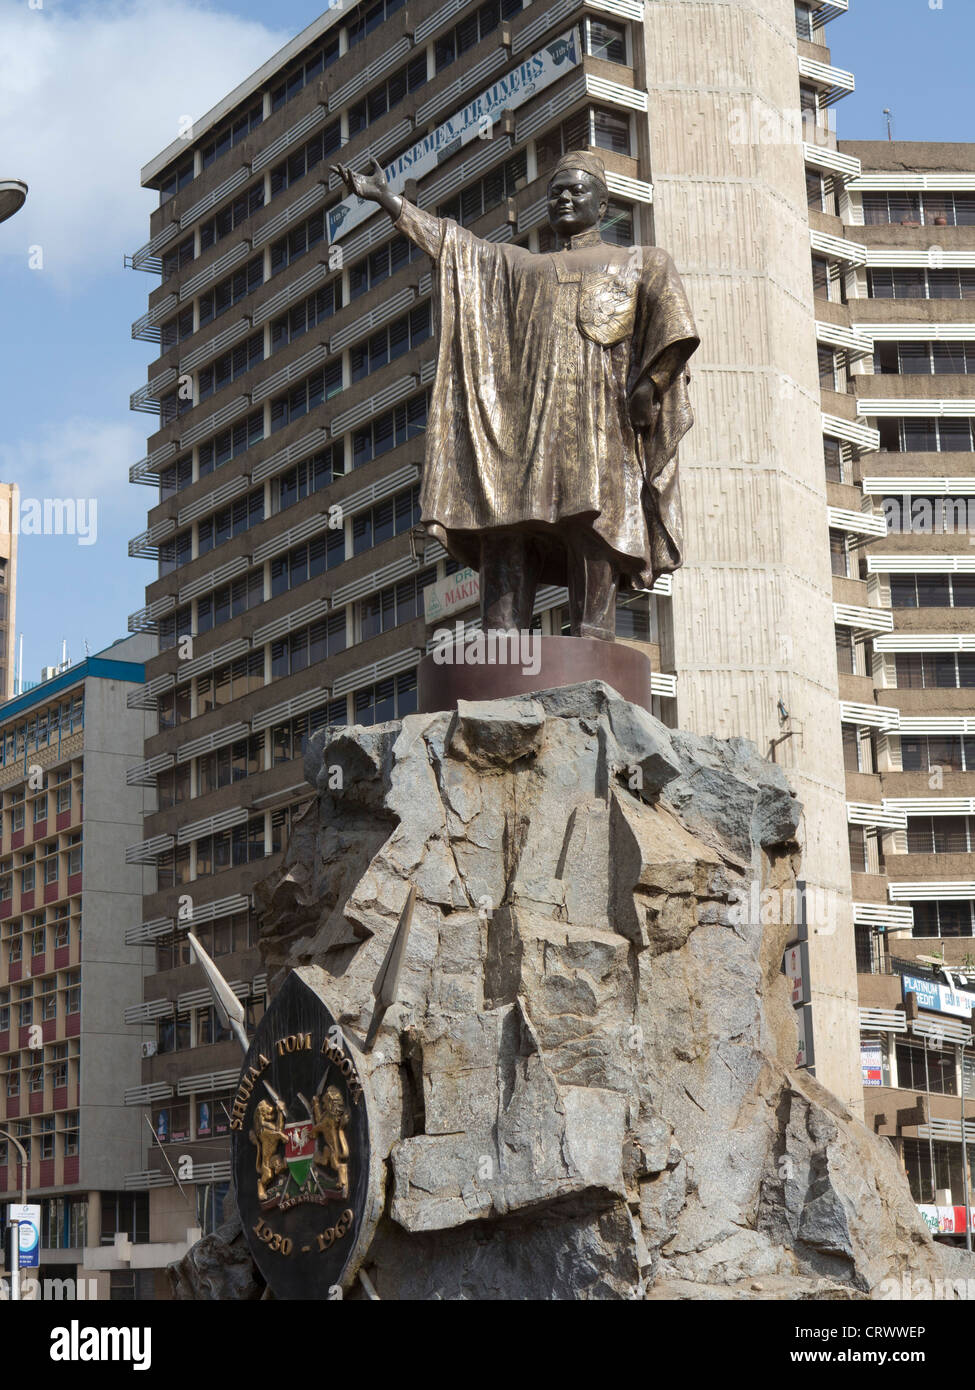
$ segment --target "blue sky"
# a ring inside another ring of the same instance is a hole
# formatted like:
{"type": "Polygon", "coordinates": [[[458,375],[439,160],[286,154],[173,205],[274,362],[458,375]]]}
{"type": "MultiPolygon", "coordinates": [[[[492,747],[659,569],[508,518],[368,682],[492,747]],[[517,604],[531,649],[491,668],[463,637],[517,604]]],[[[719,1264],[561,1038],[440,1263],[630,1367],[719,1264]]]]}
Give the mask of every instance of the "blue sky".
{"type": "MultiPolygon", "coordinates": [[[[152,565],[127,558],[127,540],[143,528],[152,490],[128,484],[127,467],[143,456],[151,417],[128,411],[128,395],[145,381],[152,346],[130,340],[130,323],[142,313],[155,277],[123,268],[123,255],[144,243],[155,196],[139,188],[139,167],[175,138],[181,115],[199,115],[322,11],[322,0],[229,0],[206,4],[191,0],[42,0],[39,9],[22,0],[0,0],[0,54],[4,55],[0,108],[0,177],[21,176],[32,185],[27,206],[0,230],[0,363],[3,408],[0,478],[19,482],[24,497],[95,497],[98,505],[96,542],[80,546],[74,536],[21,536],[17,629],[24,634],[24,677],[37,680],[40,666],[58,660],[63,637],[73,661],[125,634],[127,614],[142,605],[152,565]]],[[[855,71],[858,91],[836,109],[841,139],[879,139],[885,136],[884,106],[893,111],[895,139],[975,140],[969,68],[975,44],[974,0],[851,0],[850,12],[828,26],[835,65],[855,71]]]]}

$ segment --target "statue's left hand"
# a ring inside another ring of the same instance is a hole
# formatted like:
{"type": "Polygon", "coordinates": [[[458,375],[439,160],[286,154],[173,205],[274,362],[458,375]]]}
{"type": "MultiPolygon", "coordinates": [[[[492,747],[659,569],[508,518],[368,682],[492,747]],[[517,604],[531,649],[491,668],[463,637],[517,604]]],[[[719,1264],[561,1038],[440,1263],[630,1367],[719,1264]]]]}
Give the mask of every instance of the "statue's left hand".
{"type": "Polygon", "coordinates": [[[636,426],[651,427],[655,425],[660,406],[659,396],[655,384],[651,378],[646,378],[638,384],[630,396],[629,402],[631,419],[636,426]]]}

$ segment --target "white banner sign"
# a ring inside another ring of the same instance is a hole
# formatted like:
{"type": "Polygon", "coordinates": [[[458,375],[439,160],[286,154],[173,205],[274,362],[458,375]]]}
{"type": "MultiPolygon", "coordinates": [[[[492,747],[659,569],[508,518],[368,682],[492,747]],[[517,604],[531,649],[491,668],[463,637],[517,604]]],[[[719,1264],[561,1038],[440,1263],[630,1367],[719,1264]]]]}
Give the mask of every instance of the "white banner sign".
{"type": "MultiPolygon", "coordinates": [[[[490,138],[491,123],[504,111],[519,107],[581,62],[582,52],[579,29],[575,27],[558,37],[493,84],[461,110],[402,154],[384,169],[391,192],[400,193],[408,180],[421,178],[477,137],[490,138]]],[[[375,212],[376,204],[351,195],[328,213],[328,241],[335,242],[375,212]]]]}
{"type": "Polygon", "coordinates": [[[426,623],[433,623],[444,617],[471,607],[478,603],[480,594],[478,572],[470,568],[463,568],[424,589],[424,614],[426,623]]]}

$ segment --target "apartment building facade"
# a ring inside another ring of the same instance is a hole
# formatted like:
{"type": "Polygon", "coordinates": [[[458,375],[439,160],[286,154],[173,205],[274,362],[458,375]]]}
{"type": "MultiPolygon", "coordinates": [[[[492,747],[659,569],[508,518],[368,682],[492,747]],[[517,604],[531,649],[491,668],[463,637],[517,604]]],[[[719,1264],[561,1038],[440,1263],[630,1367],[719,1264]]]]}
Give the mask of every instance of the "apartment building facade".
{"type": "MultiPolygon", "coordinates": [[[[125,1181],[149,1196],[150,1242],[158,1251],[217,1220],[229,1173],[224,1108],[240,1061],[213,1016],[185,941],[188,926],[201,935],[257,1021],[264,1002],[253,894],[310,794],[299,763],[303,735],[323,722],[378,722],[415,709],[417,664],[443,618],[477,622],[472,593],[451,558],[417,532],[425,412],[435,359],[430,266],[378,211],[329,236],[329,216],[345,198],[331,162],[390,162],[439,130],[440,160],[404,188],[420,205],[490,238],[552,250],[544,199],[547,176],[563,150],[590,145],[605,159],[611,198],[603,235],[622,244],[660,242],[676,256],[704,339],[691,371],[697,423],[681,450],[689,549],[684,569],[618,613],[620,636],[648,646],[660,716],[667,722],[774,746],[805,805],[805,874],[836,906],[829,923],[809,942],[817,1074],[854,1107],[861,1103],[844,766],[824,459],[838,448],[854,461],[879,442],[848,392],[819,393],[816,340],[822,330],[858,352],[846,305],[813,294],[818,257],[843,276],[848,243],[831,203],[861,171],[856,157],[838,151],[831,110],[854,80],[832,64],[823,26],[846,9],[845,0],[724,4],[629,0],[373,3],[327,11],[142,171],[161,201],[132,267],[162,276],[132,334],[159,347],[132,407],[159,418],[130,480],[153,489],[145,530],[130,543],[131,553],[158,559],[159,573],[129,627],[158,636],[159,649],[128,701],[157,722],[129,776],[156,799],[127,857],[154,878],[126,938],[153,955],[144,994],[125,1003],[147,1053],[140,1082],[124,1098],[144,1115],[147,1146],[125,1181]],[[449,139],[477,97],[494,113],[485,139],[449,139]],[[534,57],[546,77],[529,89],[498,85],[534,57]],[[822,544],[808,545],[811,516],[822,544]]],[[[541,592],[535,622],[545,633],[565,630],[564,590],[541,592]]],[[[126,1257],[155,1268],[149,1248],[126,1257]]]]}
{"type": "Polygon", "coordinates": [[[841,144],[842,155],[860,162],[862,172],[845,184],[825,232],[846,245],[826,244],[816,282],[819,318],[842,327],[819,336],[825,412],[840,397],[860,427],[873,432],[873,447],[859,451],[850,439],[828,446],[826,464],[857,957],[866,1122],[893,1142],[932,1228],[964,1232],[965,1179],[961,1136],[975,1137],[964,1111],[971,1106],[970,1060],[973,967],[972,790],[968,768],[973,713],[975,565],[972,554],[975,336],[975,145],[869,142],[841,144]]]}
{"type": "MultiPolygon", "coordinates": [[[[16,1144],[0,1135],[0,1218],[6,1223],[7,1203],[20,1202],[25,1176],[28,1199],[41,1207],[39,1278],[85,1279],[87,1296],[110,1297],[112,1278],[98,1269],[101,1244],[141,1236],[148,1220],[144,1200],[124,1190],[124,1178],[141,1154],[140,1115],[119,1105],[118,1087],[140,1080],[139,1042],[122,1022],[118,1001],[142,990],[142,952],[121,947],[123,931],[142,904],[143,871],[124,867],[124,849],[141,826],[144,807],[142,789],[126,787],[125,772],[142,747],[146,725],[141,711],[128,709],[125,695],[144,681],[144,662],[155,642],[142,634],[129,637],[0,705],[0,1128],[13,1134],[16,1144]],[[23,1172],[17,1143],[27,1154],[27,1172],[23,1172]]],[[[116,1297],[129,1294],[128,1277],[113,1285],[116,1297]]]]}

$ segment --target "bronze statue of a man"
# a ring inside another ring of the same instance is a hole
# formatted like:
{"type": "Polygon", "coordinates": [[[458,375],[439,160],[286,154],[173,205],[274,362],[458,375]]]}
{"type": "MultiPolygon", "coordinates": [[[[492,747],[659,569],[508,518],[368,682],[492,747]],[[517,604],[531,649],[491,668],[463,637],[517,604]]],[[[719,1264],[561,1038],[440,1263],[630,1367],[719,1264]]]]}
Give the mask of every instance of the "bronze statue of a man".
{"type": "Polygon", "coordinates": [[[376,160],[369,176],[335,165],[350,191],[387,209],[396,227],[434,259],[440,352],[426,431],[426,455],[420,497],[422,522],[457,561],[480,570],[483,627],[508,631],[529,629],[538,583],[567,584],[571,634],[613,640],[617,590],[645,589],[682,563],[682,526],[676,462],[677,445],[692,423],[685,365],[699,342],[683,287],[669,254],[655,247],[620,247],[603,241],[598,228],[609,204],[604,164],[591,152],[575,151],[560,158],[548,186],[548,216],[563,249],[540,255],[507,243],[482,240],[451,221],[434,217],[391,192],[376,160]]]}

